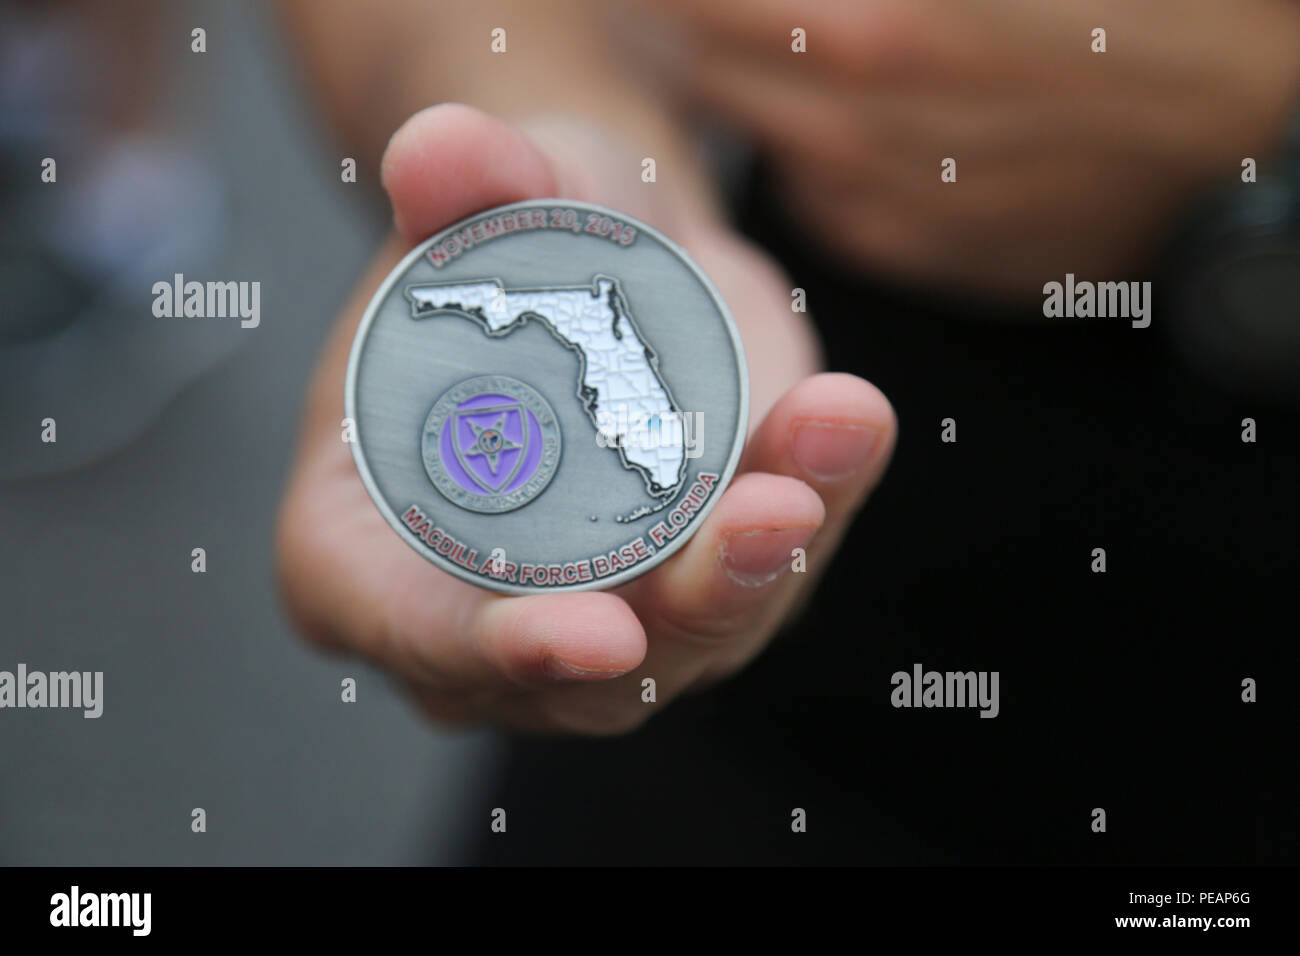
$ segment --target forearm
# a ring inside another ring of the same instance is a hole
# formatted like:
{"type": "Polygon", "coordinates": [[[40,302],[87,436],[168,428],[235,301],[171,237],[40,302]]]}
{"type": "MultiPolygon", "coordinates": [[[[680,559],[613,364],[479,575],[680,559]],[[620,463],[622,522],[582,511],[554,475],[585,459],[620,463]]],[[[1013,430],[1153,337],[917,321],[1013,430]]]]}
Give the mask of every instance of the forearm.
{"type": "Polygon", "coordinates": [[[328,118],[361,161],[375,166],[392,132],[412,113],[437,102],[461,101],[521,125],[550,126],[545,117],[564,116],[611,131],[634,153],[628,176],[639,176],[641,158],[653,157],[671,191],[703,215],[716,216],[719,205],[706,171],[672,109],[613,49],[603,18],[618,14],[618,7],[586,0],[453,0],[436,4],[418,0],[290,0],[284,5],[289,28],[328,118]],[[492,52],[493,30],[504,29],[505,52],[492,52]]]}

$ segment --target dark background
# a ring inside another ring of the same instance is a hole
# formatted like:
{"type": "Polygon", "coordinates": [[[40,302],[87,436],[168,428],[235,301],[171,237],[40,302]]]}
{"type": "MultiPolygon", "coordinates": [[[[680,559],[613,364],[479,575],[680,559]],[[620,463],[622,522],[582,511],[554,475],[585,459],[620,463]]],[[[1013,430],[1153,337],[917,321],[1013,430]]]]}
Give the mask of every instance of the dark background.
{"type": "Polygon", "coordinates": [[[985,303],[930,299],[841,271],[783,216],[766,176],[756,168],[740,205],[747,231],[778,255],[807,296],[833,369],[864,375],[891,397],[901,425],[895,458],[803,618],[738,679],[699,698],[680,701],[631,738],[596,742],[515,741],[498,798],[512,807],[510,837],[483,837],[474,859],[508,862],[961,863],[1293,863],[1297,858],[1294,695],[1295,577],[1300,514],[1294,502],[1300,422],[1294,410],[1223,391],[1192,373],[1168,339],[1167,288],[1156,284],[1151,328],[1110,320],[1054,321],[985,303]],[[999,670],[1001,713],[982,720],[974,710],[892,708],[890,674],[918,662],[933,670],[999,670]],[[789,830],[793,807],[808,811],[808,833],[789,830]],[[941,420],[957,420],[957,443],[940,442],[941,420]],[[1258,703],[1241,702],[1244,677],[1258,681],[1258,703]],[[1257,419],[1257,443],[1240,441],[1244,417],[1257,419]],[[1106,549],[1107,573],[1091,572],[1094,547],[1106,549]],[[1107,832],[1090,830],[1094,806],[1107,812],[1107,832]]]}

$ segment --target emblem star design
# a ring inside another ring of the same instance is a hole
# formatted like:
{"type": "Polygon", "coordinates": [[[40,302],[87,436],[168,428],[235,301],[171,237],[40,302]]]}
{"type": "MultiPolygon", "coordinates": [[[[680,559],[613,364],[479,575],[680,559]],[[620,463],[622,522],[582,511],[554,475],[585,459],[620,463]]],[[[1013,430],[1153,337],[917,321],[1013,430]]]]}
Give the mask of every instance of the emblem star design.
{"type": "Polygon", "coordinates": [[[472,421],[467,422],[475,434],[475,443],[464,451],[465,457],[480,456],[485,457],[493,474],[497,473],[499,456],[506,451],[521,448],[520,444],[510,440],[504,435],[505,419],[504,413],[492,426],[484,427],[472,421]]]}

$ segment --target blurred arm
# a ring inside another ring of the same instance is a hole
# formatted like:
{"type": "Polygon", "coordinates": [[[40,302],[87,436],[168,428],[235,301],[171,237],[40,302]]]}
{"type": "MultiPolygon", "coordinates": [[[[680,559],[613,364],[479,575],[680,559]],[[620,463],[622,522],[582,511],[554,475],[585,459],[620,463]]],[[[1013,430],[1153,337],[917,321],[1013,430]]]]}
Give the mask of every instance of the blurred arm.
{"type": "Polygon", "coordinates": [[[327,117],[362,164],[376,165],[390,136],[408,116],[429,105],[449,101],[468,103],[536,133],[558,115],[616,133],[634,154],[628,175],[639,175],[640,158],[649,156],[670,175],[671,192],[696,214],[718,218],[718,204],[707,174],[667,101],[614,51],[603,19],[619,12],[619,5],[588,0],[449,0],[433,3],[422,0],[289,0],[284,7],[289,28],[327,117]],[[505,29],[506,53],[492,52],[493,30],[505,29]]]}

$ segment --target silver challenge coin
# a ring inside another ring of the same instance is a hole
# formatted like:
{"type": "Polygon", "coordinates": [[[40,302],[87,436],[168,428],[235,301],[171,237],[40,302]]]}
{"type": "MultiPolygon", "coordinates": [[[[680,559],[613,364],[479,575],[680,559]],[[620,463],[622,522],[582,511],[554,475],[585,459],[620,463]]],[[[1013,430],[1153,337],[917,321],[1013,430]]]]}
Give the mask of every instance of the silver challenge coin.
{"type": "Polygon", "coordinates": [[[610,588],[649,570],[683,545],[717,501],[736,469],[746,434],[749,383],[738,330],[715,287],[679,247],[647,225],[603,207],[564,200],[536,200],[489,209],[448,228],[416,247],[390,274],[369,304],[353,343],[346,380],[346,414],[356,426],[352,451],[364,485],[387,522],[415,549],[440,568],[478,585],[511,594],[610,588]]]}

